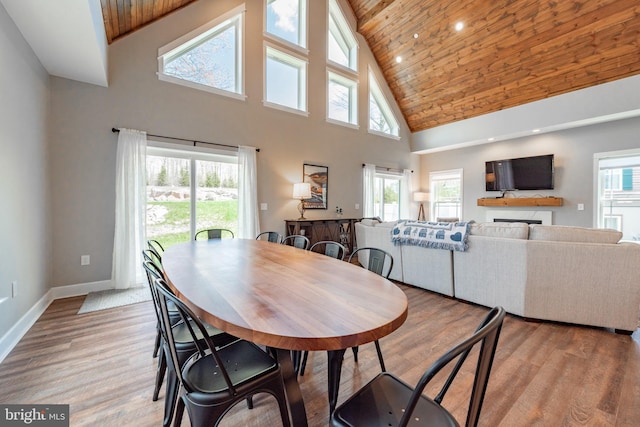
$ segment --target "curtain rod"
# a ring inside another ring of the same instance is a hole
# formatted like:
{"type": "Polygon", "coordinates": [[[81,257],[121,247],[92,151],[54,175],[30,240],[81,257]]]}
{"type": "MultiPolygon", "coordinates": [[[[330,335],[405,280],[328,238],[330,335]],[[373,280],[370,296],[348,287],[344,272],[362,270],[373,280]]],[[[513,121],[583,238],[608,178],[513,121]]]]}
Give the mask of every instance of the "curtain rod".
{"type": "MultiPolygon", "coordinates": [[[[404,169],[397,169],[385,167],[376,166],[375,165],[376,169],[383,170],[390,172],[403,173],[404,171],[404,169]]],[[[363,163],[362,166],[363,168],[367,165],[363,163]]],[[[414,171],[412,170],[409,172],[413,173],[414,171]]]]}
{"type": "MultiPolygon", "coordinates": [[[[192,142],[194,147],[198,144],[206,144],[226,147],[233,148],[240,148],[237,146],[203,141],[188,139],[176,137],[157,135],[151,134],[147,134],[147,136],[161,138],[188,142],[192,142]]],[[[121,129],[113,127],[112,130],[113,133],[117,133],[121,131],[119,130],[121,129]]],[[[256,148],[256,152],[260,152],[260,148],[256,148]]]]}

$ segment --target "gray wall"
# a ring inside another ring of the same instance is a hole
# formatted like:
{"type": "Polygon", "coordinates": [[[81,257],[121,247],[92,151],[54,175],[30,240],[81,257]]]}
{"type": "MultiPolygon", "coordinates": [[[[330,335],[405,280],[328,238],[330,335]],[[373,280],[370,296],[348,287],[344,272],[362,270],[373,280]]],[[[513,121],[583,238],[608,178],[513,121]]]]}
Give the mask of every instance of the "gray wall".
{"type": "MultiPolygon", "coordinates": [[[[157,49],[242,3],[238,0],[197,2],[112,44],[109,49],[110,85],[105,88],[52,77],[52,134],[53,242],[55,249],[52,260],[54,286],[110,280],[114,221],[114,198],[116,135],[111,132],[112,126],[145,130],[150,133],[237,145],[251,145],[260,148],[258,155],[259,202],[268,204],[268,210],[260,212],[262,229],[284,231],[284,219],[297,218],[296,201],[291,199],[292,183],[302,180],[302,163],[325,165],[329,168],[329,209],[308,211],[308,218],[332,217],[336,206],[342,207],[345,216],[362,217],[362,209],[355,210],[355,203],[361,203],[361,164],[366,162],[388,167],[416,169],[415,180],[419,179],[419,158],[409,150],[409,129],[402,122],[400,142],[367,133],[367,64],[375,64],[364,42],[360,37],[360,72],[361,78],[359,102],[360,129],[356,130],[326,122],[325,61],[326,1],[309,1],[310,30],[309,43],[309,118],[262,106],[263,1],[246,2],[246,101],[240,101],[160,81],[157,77],[157,49]],[[91,254],[91,266],[79,266],[82,254],[91,254]]],[[[396,108],[397,119],[403,118],[396,108]]]]}
{"type": "Polygon", "coordinates": [[[553,224],[593,227],[594,223],[594,194],[593,157],[594,153],[631,149],[640,147],[640,118],[630,118],[611,122],[533,136],[515,139],[425,155],[421,156],[421,180],[423,188],[428,188],[429,172],[433,171],[463,168],[463,219],[467,220],[484,221],[487,209],[530,210],[548,210],[553,211],[553,224]],[[484,161],[535,155],[540,154],[555,154],[555,189],[548,191],[524,191],[512,192],[513,196],[519,197],[554,196],[564,198],[564,204],[560,207],[487,208],[477,206],[477,199],[483,197],[496,197],[499,193],[484,191],[484,161]],[[578,211],[576,206],[580,203],[585,205],[584,211],[578,211]]]}
{"type": "Polygon", "coordinates": [[[0,338],[45,294],[49,286],[51,252],[49,194],[48,139],[49,77],[0,3],[0,51],[2,55],[2,65],[0,69],[0,180],[1,185],[0,208],[0,298],[9,297],[0,307],[0,338]],[[18,296],[11,299],[11,281],[18,281],[18,296]]]}

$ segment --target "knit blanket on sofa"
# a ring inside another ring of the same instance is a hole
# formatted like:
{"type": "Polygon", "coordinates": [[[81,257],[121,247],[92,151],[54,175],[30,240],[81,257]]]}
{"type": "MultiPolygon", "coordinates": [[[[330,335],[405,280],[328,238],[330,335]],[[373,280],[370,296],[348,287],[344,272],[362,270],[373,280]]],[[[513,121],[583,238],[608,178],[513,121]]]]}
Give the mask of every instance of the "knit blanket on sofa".
{"type": "Polygon", "coordinates": [[[425,247],[459,251],[461,252],[466,250],[468,246],[467,240],[469,232],[470,222],[432,222],[420,221],[400,220],[392,230],[391,239],[394,245],[411,245],[425,247]]]}

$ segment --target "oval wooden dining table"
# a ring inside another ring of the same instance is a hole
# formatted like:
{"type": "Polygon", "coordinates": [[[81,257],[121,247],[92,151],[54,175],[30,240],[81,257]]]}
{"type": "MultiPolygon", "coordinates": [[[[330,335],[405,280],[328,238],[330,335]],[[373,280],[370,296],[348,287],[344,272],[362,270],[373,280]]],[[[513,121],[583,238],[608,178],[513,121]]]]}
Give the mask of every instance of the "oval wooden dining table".
{"type": "Polygon", "coordinates": [[[408,304],[404,292],[392,282],[361,267],[320,254],[281,244],[249,239],[219,239],[184,243],[168,248],[161,258],[165,273],[170,284],[179,297],[207,322],[240,338],[275,349],[283,374],[292,423],[296,426],[306,426],[307,422],[304,404],[291,359],[290,350],[328,351],[329,408],[331,413],[336,405],[343,357],[346,349],[380,339],[400,327],[406,321],[408,304]]]}

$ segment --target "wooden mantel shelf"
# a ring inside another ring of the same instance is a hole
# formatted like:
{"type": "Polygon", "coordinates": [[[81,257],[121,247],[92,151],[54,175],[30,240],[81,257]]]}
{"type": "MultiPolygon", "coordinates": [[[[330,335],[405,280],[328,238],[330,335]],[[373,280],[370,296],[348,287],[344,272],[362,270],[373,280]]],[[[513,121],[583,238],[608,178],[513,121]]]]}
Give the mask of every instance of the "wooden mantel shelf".
{"type": "Polygon", "coordinates": [[[542,197],[534,198],[514,197],[508,198],[481,198],[477,200],[477,206],[489,206],[493,207],[510,206],[563,206],[563,198],[559,197],[542,197]]]}

